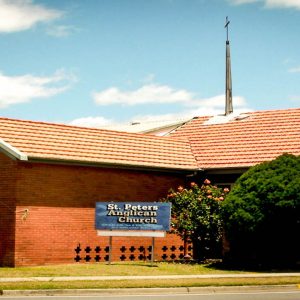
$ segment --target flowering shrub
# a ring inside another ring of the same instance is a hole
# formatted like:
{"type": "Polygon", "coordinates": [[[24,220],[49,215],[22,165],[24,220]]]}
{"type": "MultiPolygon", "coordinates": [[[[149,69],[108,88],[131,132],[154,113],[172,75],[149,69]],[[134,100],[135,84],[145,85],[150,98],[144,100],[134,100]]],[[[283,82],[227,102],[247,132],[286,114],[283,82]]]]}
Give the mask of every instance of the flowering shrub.
{"type": "Polygon", "coordinates": [[[193,244],[193,255],[195,259],[203,259],[214,256],[221,247],[222,230],[221,209],[221,204],[229,190],[227,189],[222,190],[214,186],[212,186],[210,181],[207,178],[201,186],[194,182],[192,182],[189,189],[179,186],[176,191],[170,190],[168,196],[162,201],[171,202],[172,204],[172,210],[171,214],[172,218],[171,223],[173,228],[173,232],[179,234],[183,240],[190,240],[193,244]]]}

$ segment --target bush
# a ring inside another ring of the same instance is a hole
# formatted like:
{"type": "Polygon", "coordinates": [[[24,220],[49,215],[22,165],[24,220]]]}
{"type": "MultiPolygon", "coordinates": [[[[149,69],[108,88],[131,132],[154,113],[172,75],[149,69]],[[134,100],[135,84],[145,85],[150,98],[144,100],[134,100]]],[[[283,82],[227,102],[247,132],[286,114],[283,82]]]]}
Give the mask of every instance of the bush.
{"type": "Polygon", "coordinates": [[[200,186],[195,183],[191,183],[189,190],[181,186],[176,190],[178,191],[170,190],[168,196],[163,201],[172,202],[172,221],[173,233],[179,234],[183,240],[190,240],[193,244],[193,258],[199,260],[203,260],[206,258],[211,258],[220,254],[221,250],[222,226],[222,222],[220,214],[221,203],[224,199],[227,190],[223,191],[216,187],[211,185],[209,180],[206,179],[202,185],[200,186]]]}
{"type": "Polygon", "coordinates": [[[264,163],[251,168],[239,178],[223,204],[223,217],[226,236],[230,246],[230,249],[225,258],[229,261],[233,261],[244,264],[272,266],[278,267],[292,265],[296,263],[299,259],[300,249],[299,245],[300,229],[300,158],[289,154],[285,154],[272,161],[264,163]]]}

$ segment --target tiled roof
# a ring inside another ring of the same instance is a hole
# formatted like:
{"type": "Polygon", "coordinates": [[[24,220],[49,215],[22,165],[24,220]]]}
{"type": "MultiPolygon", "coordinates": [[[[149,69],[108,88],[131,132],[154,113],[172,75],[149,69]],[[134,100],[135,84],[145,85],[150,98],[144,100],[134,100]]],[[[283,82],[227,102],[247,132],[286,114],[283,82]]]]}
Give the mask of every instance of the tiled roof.
{"type": "Polygon", "coordinates": [[[197,165],[191,151],[189,142],[185,140],[166,137],[159,137],[148,135],[121,132],[71,126],[56,124],[37,122],[0,118],[0,147],[8,149],[11,147],[15,150],[28,157],[28,160],[39,159],[88,163],[96,163],[112,165],[170,169],[189,170],[197,170],[197,165]]]}
{"type": "Polygon", "coordinates": [[[98,164],[132,167],[185,170],[210,169],[238,168],[249,167],[264,161],[269,161],[284,153],[291,153],[295,155],[300,155],[300,109],[289,109],[285,110],[263,111],[252,112],[235,117],[217,118],[213,120],[209,117],[196,117],[179,128],[168,137],[163,137],[141,134],[130,133],[56,124],[0,118],[0,148],[20,159],[67,161],[79,163],[98,164]]]}
{"type": "Polygon", "coordinates": [[[300,109],[288,109],[284,110],[260,111],[244,114],[239,117],[220,124],[213,124],[213,122],[208,122],[209,117],[203,117],[195,118],[172,133],[171,137],[189,138],[191,145],[199,167],[205,169],[214,169],[248,167],[262,162],[271,160],[284,153],[290,153],[296,155],[300,155],[300,109]]]}

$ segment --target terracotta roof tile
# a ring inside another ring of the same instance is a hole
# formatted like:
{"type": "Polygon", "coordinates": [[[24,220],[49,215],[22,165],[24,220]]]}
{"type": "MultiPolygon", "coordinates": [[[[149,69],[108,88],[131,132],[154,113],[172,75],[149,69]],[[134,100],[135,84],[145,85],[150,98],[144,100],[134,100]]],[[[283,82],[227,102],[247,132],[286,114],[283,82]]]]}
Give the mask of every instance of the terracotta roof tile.
{"type": "Polygon", "coordinates": [[[192,153],[188,140],[182,139],[177,140],[167,137],[158,137],[147,135],[121,132],[56,124],[37,122],[0,118],[0,138],[26,155],[31,159],[63,160],[80,162],[108,164],[144,167],[189,170],[193,170],[197,169],[197,165],[192,153]]]}
{"type": "Polygon", "coordinates": [[[205,123],[210,117],[203,117],[195,118],[172,133],[172,138],[188,138],[190,142],[199,167],[204,169],[223,168],[248,167],[262,162],[271,160],[284,153],[291,153],[295,155],[300,155],[300,109],[287,109],[285,110],[263,111],[252,112],[243,116],[246,118],[234,119],[226,123],[206,125],[205,123]]]}
{"type": "Polygon", "coordinates": [[[261,111],[249,113],[238,119],[233,119],[223,124],[205,124],[211,117],[201,117],[195,118],[176,130],[170,137],[162,137],[97,129],[38,122],[16,120],[4,118],[0,118],[0,138],[26,155],[31,159],[62,160],[89,163],[112,164],[117,165],[188,170],[223,168],[233,168],[248,167],[264,161],[271,160],[285,152],[300,155],[300,109],[289,109],[285,110],[261,111]]]}

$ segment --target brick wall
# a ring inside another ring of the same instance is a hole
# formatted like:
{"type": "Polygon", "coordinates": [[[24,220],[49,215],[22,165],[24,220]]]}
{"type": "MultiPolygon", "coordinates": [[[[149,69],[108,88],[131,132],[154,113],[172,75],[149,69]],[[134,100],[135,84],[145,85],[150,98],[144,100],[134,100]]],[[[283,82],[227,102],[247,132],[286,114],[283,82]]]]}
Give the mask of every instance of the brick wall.
{"type": "Polygon", "coordinates": [[[16,166],[16,161],[15,161],[0,153],[0,266],[14,266],[14,245],[15,241],[14,237],[15,225],[15,188],[16,166]]]}
{"type": "MultiPolygon", "coordinates": [[[[18,211],[29,209],[28,215],[22,213],[17,215],[16,222],[15,260],[15,266],[48,264],[82,262],[104,261],[107,257],[108,237],[98,237],[94,228],[95,203],[101,201],[156,201],[165,195],[170,187],[176,187],[184,181],[184,176],[164,173],[135,171],[116,169],[48,164],[17,162],[18,173],[16,185],[16,198],[18,211]]],[[[121,238],[113,237],[113,260],[137,260],[149,255],[148,248],[151,244],[151,238],[121,238]]],[[[169,235],[168,238],[156,238],[156,259],[161,260],[164,255],[164,259],[178,258],[182,251],[182,242],[176,235],[169,235]]]]}

